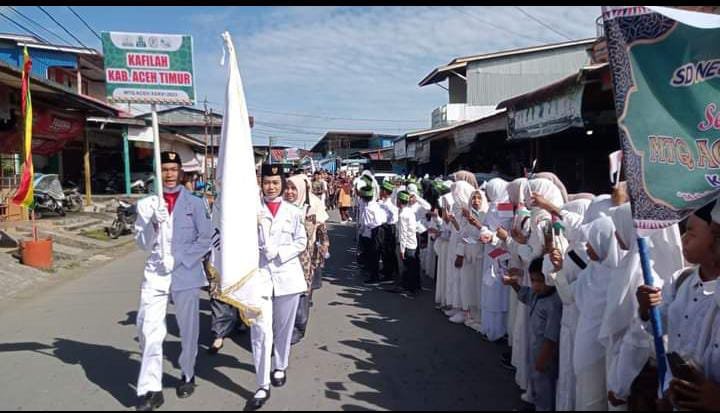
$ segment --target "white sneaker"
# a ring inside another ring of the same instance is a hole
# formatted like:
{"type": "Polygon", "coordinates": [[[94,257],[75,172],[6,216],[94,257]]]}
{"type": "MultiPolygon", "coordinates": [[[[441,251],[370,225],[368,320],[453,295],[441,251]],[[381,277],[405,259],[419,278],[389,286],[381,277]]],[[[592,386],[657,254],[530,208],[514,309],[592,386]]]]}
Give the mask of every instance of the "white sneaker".
{"type": "Polygon", "coordinates": [[[463,312],[461,311],[460,311],[456,313],[456,314],[449,318],[449,321],[455,323],[459,324],[464,323],[465,319],[465,316],[463,312]]]}

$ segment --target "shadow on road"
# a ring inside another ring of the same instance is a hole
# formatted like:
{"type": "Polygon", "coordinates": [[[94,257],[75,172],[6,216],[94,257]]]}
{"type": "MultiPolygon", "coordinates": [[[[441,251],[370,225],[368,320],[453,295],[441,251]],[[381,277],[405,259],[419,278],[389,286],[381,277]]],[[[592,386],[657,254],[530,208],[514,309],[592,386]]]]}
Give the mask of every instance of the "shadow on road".
{"type": "MultiPolygon", "coordinates": [[[[385,286],[365,286],[355,258],[354,226],[331,225],[329,229],[332,245],[332,256],[325,268],[324,281],[344,288],[328,305],[333,306],[350,306],[365,310],[346,315],[348,322],[367,334],[360,333],[355,337],[339,337],[339,343],[347,347],[349,352],[333,352],[339,356],[352,361],[355,368],[348,376],[350,380],[363,386],[369,390],[349,393],[338,379],[326,382],[325,396],[339,401],[341,395],[370,404],[380,409],[399,410],[472,410],[484,409],[510,410],[520,408],[519,391],[514,382],[513,373],[500,366],[501,355],[508,347],[482,341],[478,333],[467,327],[450,323],[442,313],[434,309],[434,293],[426,290],[413,299],[384,291],[385,286]]],[[[363,410],[367,408],[354,404],[343,404],[343,410],[363,410]]],[[[432,280],[423,279],[424,288],[432,287],[432,280]]],[[[325,345],[321,350],[329,351],[325,345]]]]}

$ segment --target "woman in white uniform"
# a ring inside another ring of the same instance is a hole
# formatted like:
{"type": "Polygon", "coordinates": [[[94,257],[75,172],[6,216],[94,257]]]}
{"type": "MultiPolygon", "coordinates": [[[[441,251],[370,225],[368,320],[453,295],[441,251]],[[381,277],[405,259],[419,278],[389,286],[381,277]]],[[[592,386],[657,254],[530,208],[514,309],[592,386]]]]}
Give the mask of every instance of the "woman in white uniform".
{"type": "Polygon", "coordinates": [[[298,256],[307,248],[307,237],[301,210],[282,199],[283,183],[282,170],[279,166],[265,164],[262,168],[262,187],[263,199],[259,217],[258,234],[260,252],[259,267],[259,275],[264,281],[262,315],[251,327],[251,337],[258,389],[249,403],[249,408],[254,409],[260,408],[270,397],[270,384],[279,387],[285,385],[293,328],[300,295],[306,291],[308,287],[298,256]],[[272,357],[272,376],[271,373],[271,355],[272,357]]]}

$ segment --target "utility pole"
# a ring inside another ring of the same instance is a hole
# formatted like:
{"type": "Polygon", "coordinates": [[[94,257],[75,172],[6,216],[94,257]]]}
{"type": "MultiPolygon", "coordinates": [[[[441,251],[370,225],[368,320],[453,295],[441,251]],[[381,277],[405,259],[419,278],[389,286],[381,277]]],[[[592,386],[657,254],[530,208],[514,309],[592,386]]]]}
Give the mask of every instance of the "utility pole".
{"type": "Polygon", "coordinates": [[[272,144],[274,140],[274,137],[272,136],[268,136],[268,158],[269,164],[272,164],[272,144]]]}
{"type": "Polygon", "coordinates": [[[208,114],[207,99],[205,96],[204,105],[204,123],[205,145],[204,170],[206,183],[204,189],[206,193],[208,186],[206,181],[209,181],[209,169],[208,148],[209,144],[208,123],[209,119],[208,114]]]}
{"type": "Polygon", "coordinates": [[[209,112],[210,122],[210,164],[212,168],[212,177],[213,187],[215,183],[216,170],[213,164],[215,139],[214,136],[214,115],[212,107],[209,112]]]}

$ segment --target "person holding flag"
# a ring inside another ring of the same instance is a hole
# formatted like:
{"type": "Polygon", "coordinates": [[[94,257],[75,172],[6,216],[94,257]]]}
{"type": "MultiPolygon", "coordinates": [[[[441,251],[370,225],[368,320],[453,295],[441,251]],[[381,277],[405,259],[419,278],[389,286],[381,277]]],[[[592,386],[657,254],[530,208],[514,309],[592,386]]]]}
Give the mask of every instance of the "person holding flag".
{"type": "Polygon", "coordinates": [[[161,164],[163,191],[162,199],[154,194],[137,202],[137,218],[135,224],[135,239],[140,248],[151,253],[145,265],[137,323],[139,340],[142,358],[137,387],[138,402],[137,410],[146,411],[160,407],[163,403],[162,384],[163,342],[166,335],[166,315],[168,301],[171,297],[176,309],[176,317],[179,327],[182,348],[179,361],[183,376],[176,393],[181,398],[189,397],[195,390],[194,370],[198,347],[199,329],[199,299],[201,288],[208,284],[202,268],[202,260],[211,247],[212,230],[208,213],[202,200],[179,184],[182,167],[180,157],[176,152],[161,152],[161,164]]]}

